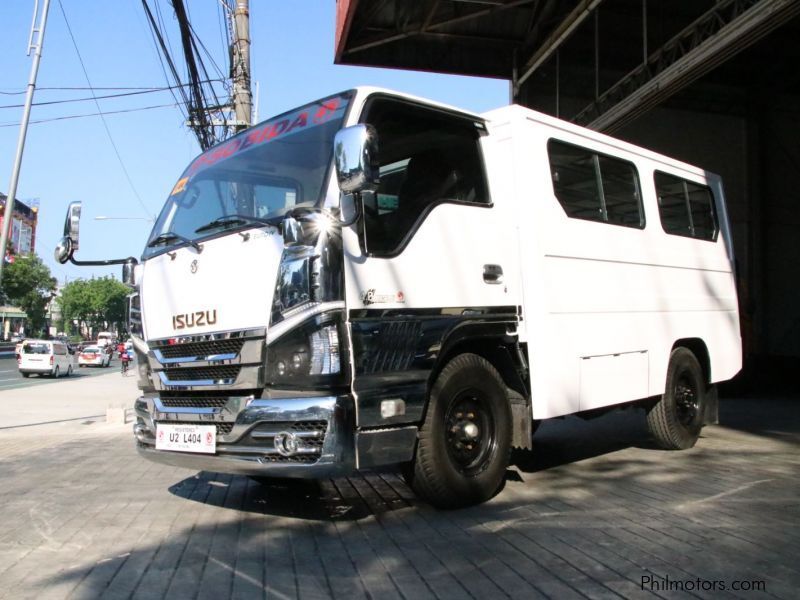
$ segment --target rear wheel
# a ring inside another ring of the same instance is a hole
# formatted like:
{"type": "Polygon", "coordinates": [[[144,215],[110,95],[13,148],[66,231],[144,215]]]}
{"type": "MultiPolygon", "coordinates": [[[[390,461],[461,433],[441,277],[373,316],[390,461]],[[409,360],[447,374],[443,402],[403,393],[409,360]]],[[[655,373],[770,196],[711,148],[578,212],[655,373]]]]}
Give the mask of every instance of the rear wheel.
{"type": "Polygon", "coordinates": [[[59,378],[60,376],[60,370],[58,366],[56,366],[53,372],[53,377],[55,378],[59,378]]]}
{"type": "Polygon", "coordinates": [[[28,378],[30,377],[30,373],[22,373],[22,375],[24,378],[28,378]]]}
{"type": "Polygon", "coordinates": [[[73,371],[72,365],[68,365],[66,376],[69,377],[72,375],[73,371]]]}
{"type": "Polygon", "coordinates": [[[703,425],[706,402],[706,384],[702,369],[695,355],[688,348],[678,347],[671,354],[668,367],[665,391],[659,401],[647,413],[647,424],[659,447],[669,450],[678,450],[691,448],[695,445],[703,425]]]}
{"type": "Polygon", "coordinates": [[[426,417],[421,429],[414,463],[406,471],[406,478],[416,493],[435,506],[442,508],[456,508],[482,502],[492,497],[498,490],[504,478],[510,451],[512,423],[509,404],[505,394],[505,385],[496,369],[486,359],[474,354],[462,354],[451,360],[440,373],[431,392],[426,417]]]}

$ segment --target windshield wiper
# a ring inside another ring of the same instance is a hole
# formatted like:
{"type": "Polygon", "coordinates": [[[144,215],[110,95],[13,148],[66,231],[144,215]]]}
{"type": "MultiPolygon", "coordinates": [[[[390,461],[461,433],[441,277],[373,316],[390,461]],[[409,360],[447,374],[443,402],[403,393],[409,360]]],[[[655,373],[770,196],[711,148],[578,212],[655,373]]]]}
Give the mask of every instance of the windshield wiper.
{"type": "Polygon", "coordinates": [[[236,214],[225,216],[215,219],[208,223],[195,229],[195,233],[200,233],[218,228],[225,229],[247,224],[262,224],[275,226],[283,220],[283,216],[268,219],[236,214]]]}
{"type": "Polygon", "coordinates": [[[197,242],[174,232],[166,232],[159,235],[147,243],[147,247],[154,247],[163,244],[167,244],[173,241],[180,241],[190,245],[200,253],[202,250],[202,246],[197,242]]]}

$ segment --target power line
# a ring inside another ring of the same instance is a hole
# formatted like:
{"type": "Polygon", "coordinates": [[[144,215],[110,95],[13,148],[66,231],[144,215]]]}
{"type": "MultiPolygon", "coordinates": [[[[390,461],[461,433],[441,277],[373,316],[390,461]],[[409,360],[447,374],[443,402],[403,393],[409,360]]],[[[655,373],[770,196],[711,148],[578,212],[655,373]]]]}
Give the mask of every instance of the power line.
{"type": "MultiPolygon", "coordinates": [[[[91,87],[79,86],[53,87],[37,87],[36,92],[47,91],[84,91],[88,90],[101,91],[136,91],[149,90],[156,91],[176,89],[178,87],[185,87],[191,84],[176,84],[178,85],[156,86],[113,86],[107,87],[95,86],[91,87]]],[[[0,90],[0,95],[20,95],[26,93],[25,90],[19,91],[6,91],[0,90]]],[[[212,79],[201,82],[204,83],[225,83],[226,79],[212,79]]]]}
{"type": "MultiPolygon", "coordinates": [[[[33,103],[32,106],[41,106],[80,102],[91,101],[95,101],[101,99],[113,99],[138,95],[168,91],[168,89],[163,89],[159,90],[145,90],[128,92],[116,94],[99,95],[94,95],[90,97],[79,98],[37,102],[33,103]]],[[[13,105],[0,105],[0,109],[17,108],[25,106],[21,104],[17,104],[13,105]]]]}
{"type": "MultiPolygon", "coordinates": [[[[127,170],[112,136],[98,101],[95,97],[95,103],[100,117],[116,156],[134,195],[146,214],[150,217],[150,213],[140,196],[127,170]]],[[[77,55],[89,88],[93,87],[90,80],[68,20],[61,0],[58,0],[59,6],[63,16],[69,34],[77,55]]],[[[93,88],[92,90],[92,96],[95,96],[93,88]]]]}
{"type": "MultiPolygon", "coordinates": [[[[74,115],[68,115],[57,117],[48,118],[36,120],[31,120],[28,124],[38,124],[64,120],[98,116],[104,116],[125,113],[129,113],[164,108],[175,108],[179,106],[173,103],[156,105],[111,111],[98,112],[74,115]]],[[[10,123],[1,123],[0,128],[15,127],[20,124],[16,122],[10,123]]]]}

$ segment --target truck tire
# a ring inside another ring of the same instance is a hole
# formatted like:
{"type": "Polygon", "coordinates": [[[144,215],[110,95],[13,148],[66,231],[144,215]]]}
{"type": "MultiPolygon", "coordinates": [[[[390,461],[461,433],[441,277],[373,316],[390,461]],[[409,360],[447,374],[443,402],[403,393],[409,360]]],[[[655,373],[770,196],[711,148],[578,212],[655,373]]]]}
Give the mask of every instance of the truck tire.
{"type": "Polygon", "coordinates": [[[478,355],[466,353],[456,356],[443,369],[434,383],[430,396],[425,419],[420,430],[415,459],[406,471],[407,482],[419,496],[438,508],[456,508],[479,503],[489,499],[497,492],[504,478],[510,452],[512,429],[511,411],[505,393],[505,384],[496,369],[486,360],[478,355]]]}
{"type": "Polygon", "coordinates": [[[678,347],[672,351],[667,372],[665,391],[657,403],[648,410],[647,417],[648,429],[655,439],[658,446],[666,450],[683,450],[694,446],[702,429],[705,411],[706,385],[702,369],[695,355],[688,348],[678,347]]]}

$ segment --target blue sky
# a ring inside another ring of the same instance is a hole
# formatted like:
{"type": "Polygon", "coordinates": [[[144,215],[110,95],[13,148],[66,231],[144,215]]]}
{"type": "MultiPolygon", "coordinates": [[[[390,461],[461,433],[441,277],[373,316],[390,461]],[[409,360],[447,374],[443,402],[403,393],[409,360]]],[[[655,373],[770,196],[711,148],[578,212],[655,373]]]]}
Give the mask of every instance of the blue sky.
{"type": "MultiPolygon", "coordinates": [[[[29,126],[17,197],[24,201],[39,199],[40,211],[36,250],[59,280],[119,273],[119,268],[82,268],[56,264],[52,257],[52,250],[61,233],[66,208],[70,201],[82,200],[81,247],[77,257],[86,260],[140,255],[151,225],[145,220],[94,220],[97,215],[144,218],[157,214],[179,174],[200,149],[192,133],[183,125],[180,111],[173,107],[106,115],[106,122],[132,182],[128,182],[99,117],[59,120],[29,126]]],[[[252,78],[260,83],[259,116],[261,120],[322,96],[359,85],[374,85],[392,88],[480,112],[504,105],[509,97],[507,81],[333,65],[335,0],[251,0],[252,78]]],[[[166,83],[140,0],[61,0],[93,87],[162,87],[166,83]]],[[[0,191],[8,192],[22,110],[5,106],[22,104],[27,83],[32,59],[25,56],[34,0],[0,1],[0,21],[3,25],[3,50],[0,54],[0,167],[0,191]]],[[[86,87],[86,81],[66,26],[58,0],[52,0],[34,102],[90,97],[90,91],[43,90],[47,87],[86,87]]],[[[219,64],[225,64],[217,0],[187,0],[192,25],[219,64]]],[[[99,101],[104,113],[173,102],[168,92],[99,101]]],[[[93,102],[74,103],[32,107],[31,121],[97,112],[93,102]]],[[[167,0],[158,0],[169,27],[169,36],[178,59],[179,34],[167,0]]]]}

